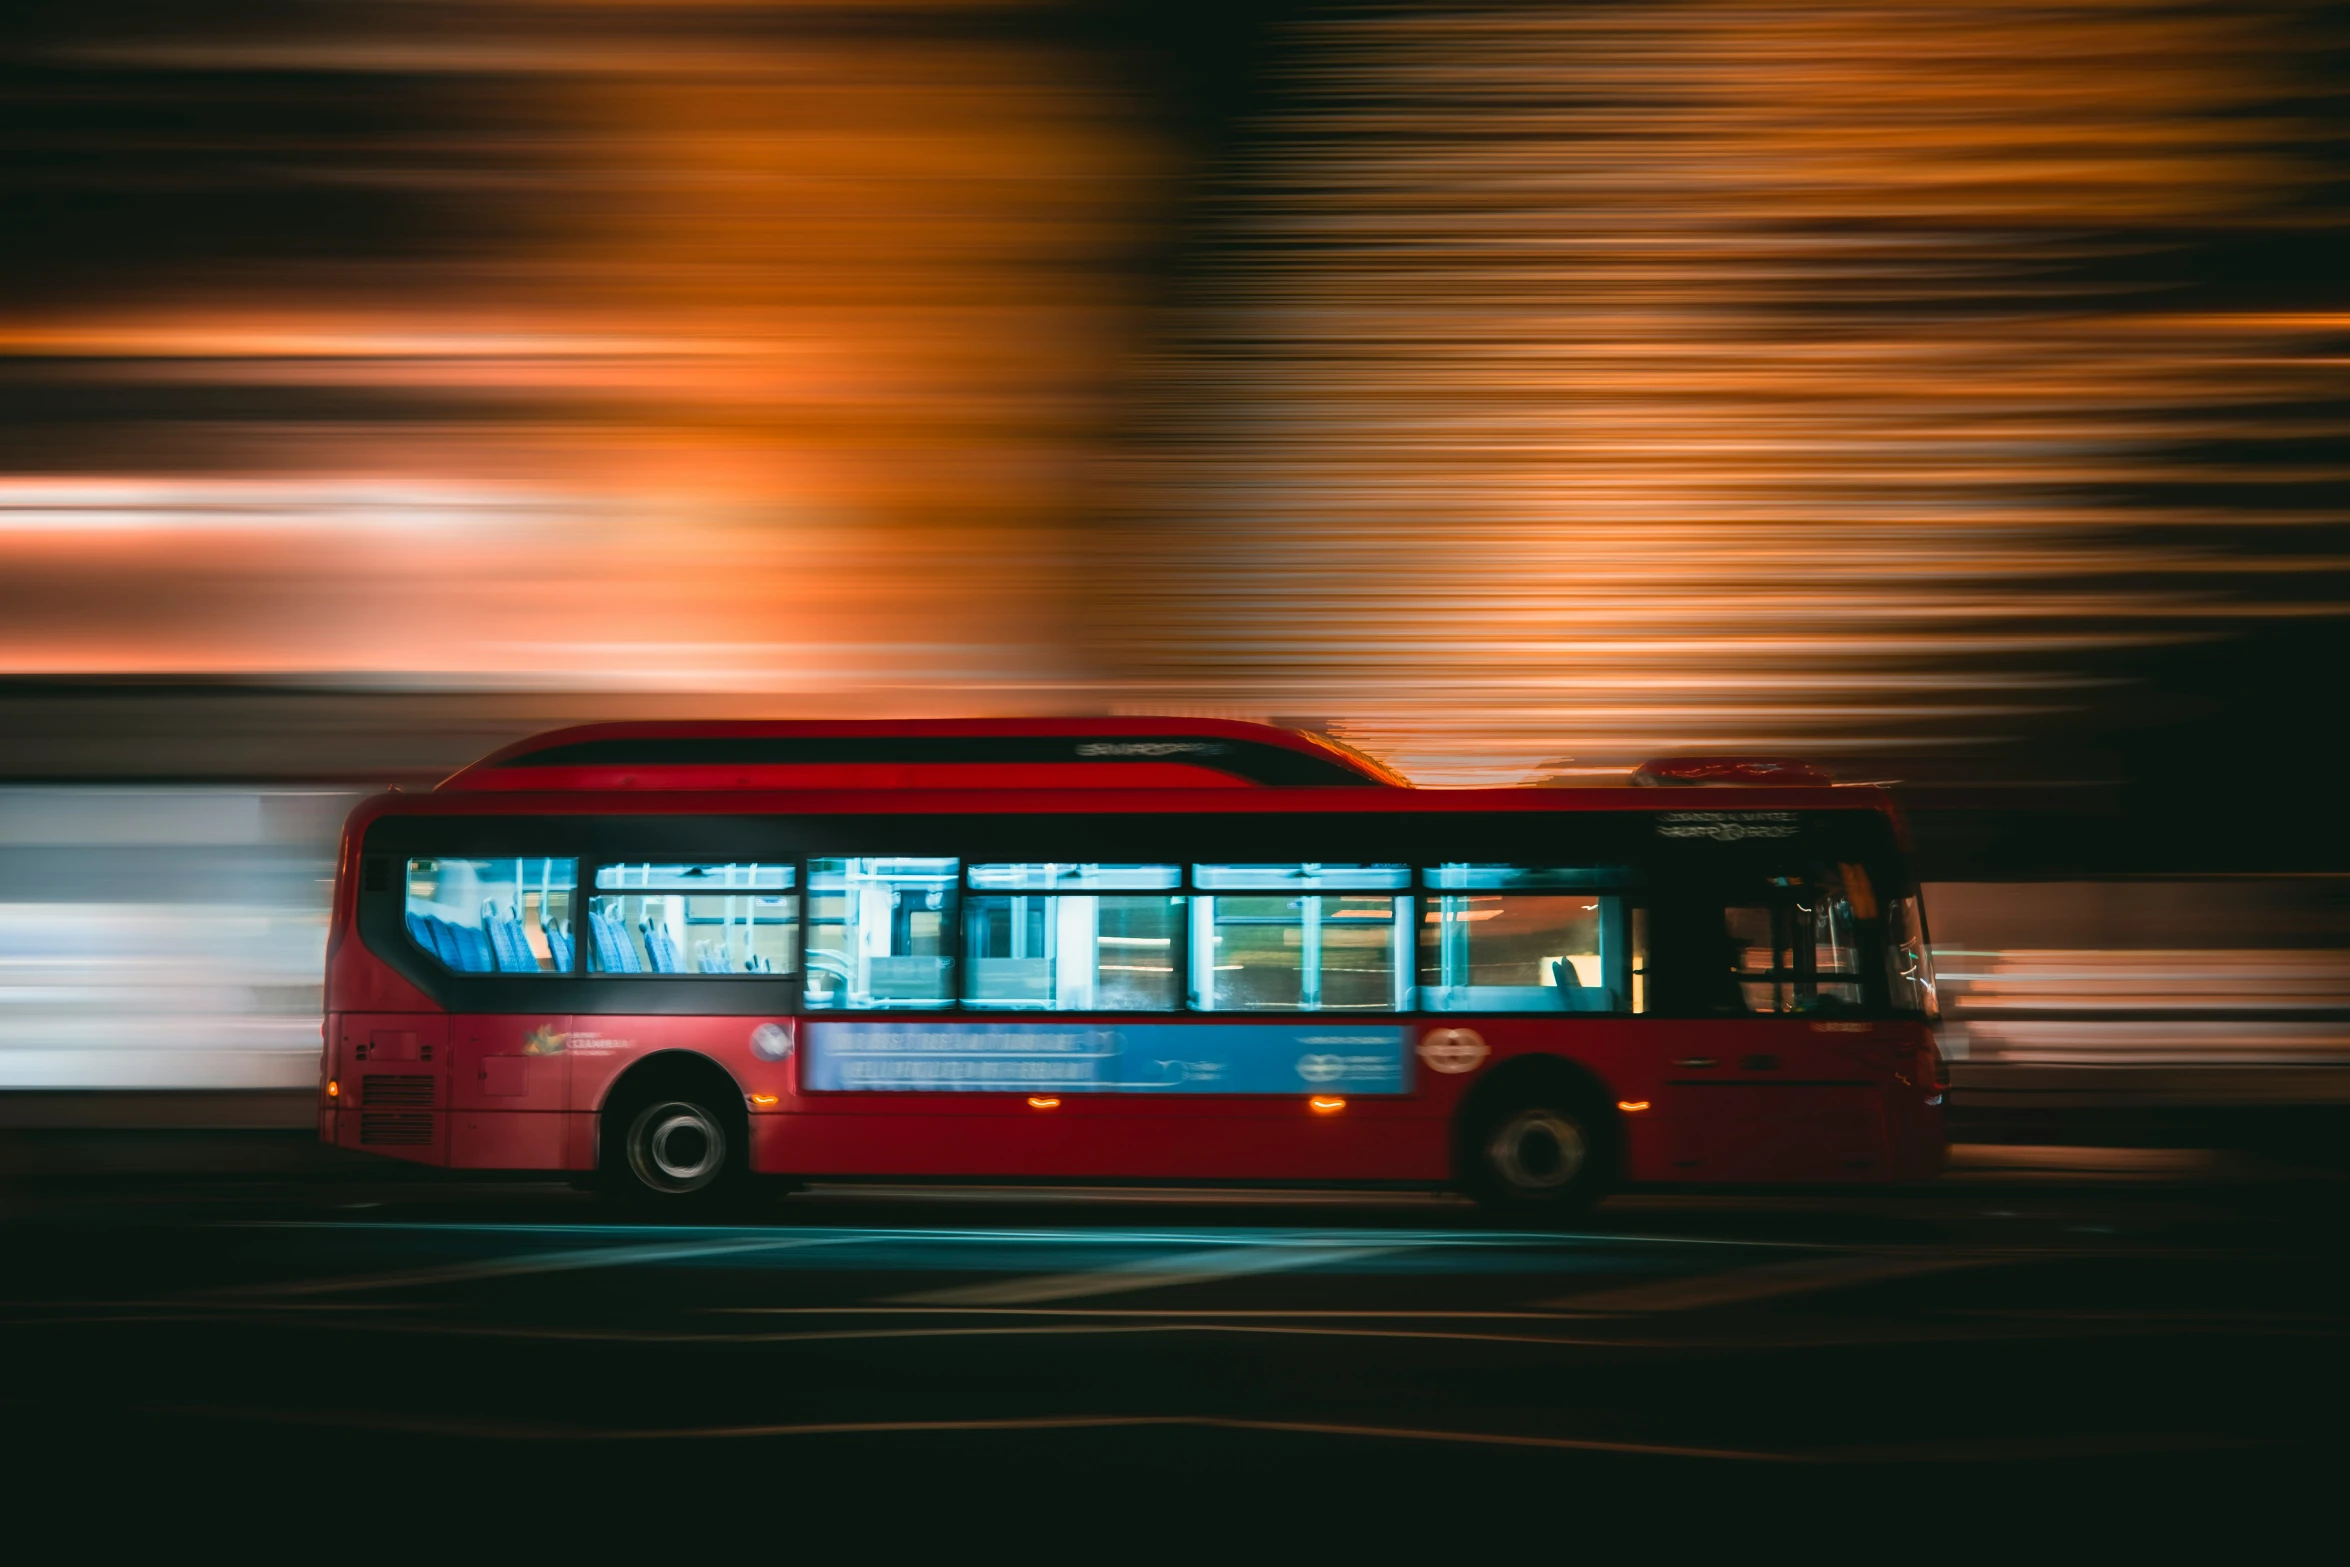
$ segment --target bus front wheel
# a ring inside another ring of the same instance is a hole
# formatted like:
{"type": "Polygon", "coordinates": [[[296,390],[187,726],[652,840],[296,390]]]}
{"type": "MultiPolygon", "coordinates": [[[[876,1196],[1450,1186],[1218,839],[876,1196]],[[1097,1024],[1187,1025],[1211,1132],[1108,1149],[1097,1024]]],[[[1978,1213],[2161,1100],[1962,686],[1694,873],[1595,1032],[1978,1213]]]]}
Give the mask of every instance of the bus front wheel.
{"type": "Polygon", "coordinates": [[[1463,1148],[1470,1194],[1491,1211],[1522,1218],[1567,1215],[1584,1211],[1604,1193],[1608,1164],[1603,1129],[1583,1110],[1566,1101],[1547,1097],[1504,1104],[1482,1118],[1463,1148]]]}
{"type": "Polygon", "coordinates": [[[638,1196],[671,1200],[711,1195],[725,1187],[742,1156],[727,1120],[715,1107],[699,1102],[698,1098],[672,1094],[657,1096],[620,1117],[621,1142],[608,1168],[622,1192],[638,1196]]]}

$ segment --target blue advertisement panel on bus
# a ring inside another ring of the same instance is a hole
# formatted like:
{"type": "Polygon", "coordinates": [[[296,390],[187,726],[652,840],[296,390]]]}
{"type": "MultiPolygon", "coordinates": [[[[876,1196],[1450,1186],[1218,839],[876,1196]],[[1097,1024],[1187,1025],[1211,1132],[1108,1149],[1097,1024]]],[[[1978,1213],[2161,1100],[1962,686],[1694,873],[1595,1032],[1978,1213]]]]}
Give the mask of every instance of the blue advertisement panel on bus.
{"type": "Polygon", "coordinates": [[[1127,1025],[953,1022],[823,1021],[806,1024],[805,1088],[815,1091],[942,1091],[1400,1095],[1410,1090],[1407,1029],[1395,1026],[1139,1024],[1127,1025]]]}

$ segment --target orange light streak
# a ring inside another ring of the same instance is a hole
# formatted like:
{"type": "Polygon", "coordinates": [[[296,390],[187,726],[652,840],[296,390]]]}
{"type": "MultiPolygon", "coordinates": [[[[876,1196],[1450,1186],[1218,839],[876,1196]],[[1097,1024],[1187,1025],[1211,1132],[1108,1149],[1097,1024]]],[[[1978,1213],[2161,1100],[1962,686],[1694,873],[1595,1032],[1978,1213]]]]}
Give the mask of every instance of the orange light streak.
{"type": "Polygon", "coordinates": [[[1951,8],[1861,0],[1341,11],[1304,24],[1212,210],[1226,215],[1178,312],[1147,320],[1137,259],[1162,239],[1180,162],[1088,48],[917,0],[862,30],[785,6],[483,3],[400,24],[330,10],[270,29],[86,33],[53,56],[93,82],[316,70],[496,99],[463,131],[424,115],[378,157],[288,146],[327,181],[510,218],[498,236],[419,255],[162,269],[58,303],[0,306],[0,366],[81,395],[235,413],[127,417],[113,438],[0,471],[0,673],[274,677],[593,694],[604,704],[871,714],[1116,708],[1313,717],[1425,783],[1606,780],[1660,751],[1932,756],[2064,731],[2114,695],[2117,653],[2338,612],[2326,460],[2301,454],[2340,445],[2346,309],[2319,299],[2221,304],[2143,283],[2186,235],[2287,242],[2328,217],[2304,19],[2291,8],[1998,0],[1951,8]]]}
{"type": "Polygon", "coordinates": [[[1929,752],[2045,733],[2100,701],[2099,650],[2199,638],[2258,620],[2338,614],[2339,555],[2290,543],[2290,530],[2341,519],[2286,487],[2328,477],[2319,459],[2188,455],[2275,439],[2340,440],[2339,309],[2214,308],[2099,275],[2197,234],[2280,235],[2314,224],[2315,132],[2298,120],[2306,30],[2291,9],[2008,1],[1942,9],[1844,0],[1674,0],[1649,6],[1384,10],[1321,21],[1297,46],[1297,86],[1235,200],[1233,259],[1201,289],[1192,337],[1159,377],[1165,459],[1135,465],[1132,526],[1101,608],[1126,670],[1161,703],[1316,715],[1426,783],[1597,776],[1655,751],[1929,752]]]}
{"type": "Polygon", "coordinates": [[[559,6],[495,0],[385,27],[366,13],[321,13],[245,33],[215,18],[191,36],[89,29],[58,48],[59,67],[218,91],[213,74],[325,69],[365,90],[432,87],[389,151],[306,145],[254,148],[406,201],[507,214],[502,239],[450,243],[412,264],[367,257],[152,272],[68,304],[0,309],[0,358],[80,391],[145,388],[148,403],[229,395],[246,413],[208,420],[193,442],[170,423],[125,426],[110,449],[0,480],[0,672],[335,676],[441,685],[765,695],[805,712],[1060,707],[1084,669],[1055,612],[1070,526],[1112,411],[1102,394],[1133,339],[1135,280],[1122,264],[1160,195],[1166,157],[1131,106],[1098,89],[1098,63],[1023,29],[975,23],[965,5],[904,4],[885,28],[717,3],[559,6]],[[467,122],[438,120],[443,100],[475,101],[490,80],[498,107],[467,122]]]}

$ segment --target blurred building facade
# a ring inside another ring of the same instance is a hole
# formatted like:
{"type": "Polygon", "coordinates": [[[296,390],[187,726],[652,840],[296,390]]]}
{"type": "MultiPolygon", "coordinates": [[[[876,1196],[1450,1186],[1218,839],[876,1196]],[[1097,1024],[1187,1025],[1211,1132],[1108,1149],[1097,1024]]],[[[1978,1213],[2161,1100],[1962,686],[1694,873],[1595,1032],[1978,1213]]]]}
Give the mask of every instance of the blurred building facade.
{"type": "Polygon", "coordinates": [[[263,4],[217,18],[102,0],[21,11],[0,35],[20,132],[0,170],[20,244],[0,249],[0,1047],[0,1085],[185,1086],[305,1082],[331,821],[356,790],[429,781],[523,733],[598,717],[1188,711],[1323,727],[1427,783],[1604,782],[1672,750],[1790,751],[1911,787],[1954,973],[1954,1044],[1982,1069],[2337,1058],[2342,928],[2320,872],[2350,871],[2350,828],[2322,812],[2279,826],[2277,791],[2329,775],[2342,732],[2350,319],[2334,13],[2310,5],[1730,3],[1457,7],[896,6],[263,4]],[[2095,888],[2118,876],[2169,923],[2142,930],[2095,888]]]}

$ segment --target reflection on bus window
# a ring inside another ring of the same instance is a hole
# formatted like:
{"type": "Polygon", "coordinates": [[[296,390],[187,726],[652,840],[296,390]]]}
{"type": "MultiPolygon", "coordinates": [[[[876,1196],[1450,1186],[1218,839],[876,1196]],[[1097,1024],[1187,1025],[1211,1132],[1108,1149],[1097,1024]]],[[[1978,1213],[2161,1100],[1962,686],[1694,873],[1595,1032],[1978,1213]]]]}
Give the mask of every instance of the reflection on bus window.
{"type": "Polygon", "coordinates": [[[1310,863],[1267,865],[1195,865],[1194,882],[1201,890],[1298,891],[1323,889],[1368,890],[1409,890],[1410,866],[1397,864],[1342,864],[1310,863]]]}
{"type": "Polygon", "coordinates": [[[1865,879],[1850,881],[1844,867],[1814,866],[1808,874],[1771,877],[1766,891],[1749,904],[1724,908],[1724,927],[1730,947],[1734,981],[1745,1012],[1762,1014],[1856,1011],[1864,1006],[1860,953],[1853,900],[1856,895],[1875,907],[1865,879]]]}
{"type": "Polygon", "coordinates": [[[448,968],[463,973],[551,974],[570,971],[572,952],[572,903],[577,877],[577,860],[537,858],[438,858],[407,861],[405,920],[410,939],[448,968]]]}
{"type": "Polygon", "coordinates": [[[1941,1016],[1933,961],[1920,901],[1914,894],[1891,900],[1885,937],[1891,1005],[1898,1011],[1917,1014],[1934,1021],[1941,1016]]]}
{"type": "Polygon", "coordinates": [[[588,969],[596,973],[726,975],[787,975],[798,971],[799,911],[794,866],[744,863],[669,864],[633,863],[598,867],[589,907],[588,969]]]}
{"type": "Polygon", "coordinates": [[[1243,896],[1195,896],[1191,917],[1191,1003],[1196,1009],[1218,1011],[1402,1010],[1408,1007],[1410,898],[1382,891],[1409,885],[1409,867],[1305,863],[1294,865],[1196,866],[1196,886],[1262,889],[1243,896]]]}
{"type": "Polygon", "coordinates": [[[1622,885],[1627,877],[1607,870],[1455,864],[1428,869],[1425,882],[1440,892],[1424,901],[1419,945],[1420,1003],[1425,1010],[1504,1012],[1564,1011],[1598,1013],[1639,1010],[1645,999],[1639,977],[1643,968],[1623,897],[1600,889],[1622,885]]]}
{"type": "Polygon", "coordinates": [[[812,1010],[868,1010],[952,1005],[955,994],[951,945],[960,877],[958,860],[945,858],[819,858],[809,861],[805,1005],[812,1010]]]}
{"type": "Polygon", "coordinates": [[[1173,865],[1054,863],[1023,863],[1019,864],[974,864],[969,871],[969,885],[973,891],[1016,891],[1173,890],[1181,887],[1180,867],[1173,865]]]}
{"type": "Polygon", "coordinates": [[[985,1009],[1167,1011],[1179,1006],[1177,959],[1185,900],[1182,896],[1102,896],[1072,888],[1179,888],[1180,872],[1177,866],[1004,864],[972,866],[968,880],[974,891],[965,906],[965,1005],[985,1009]],[[985,888],[1038,889],[1009,895],[978,892],[985,888]]]}

